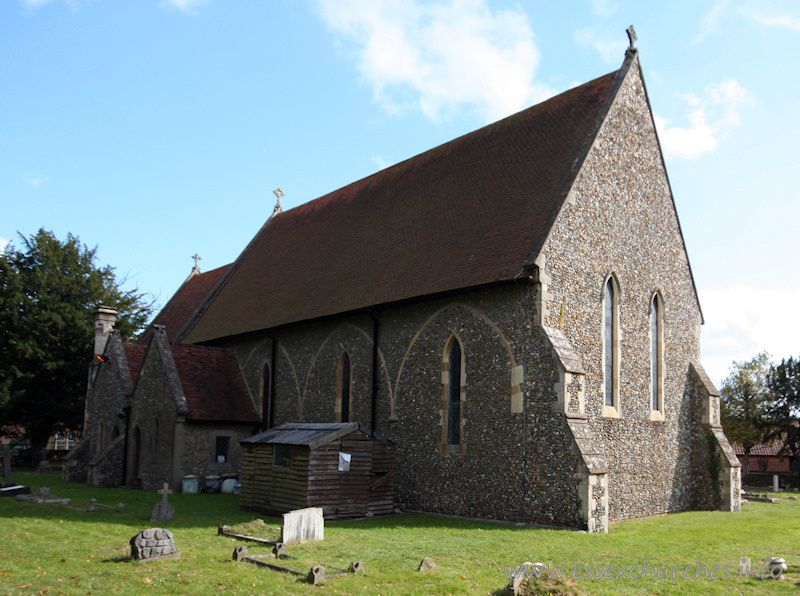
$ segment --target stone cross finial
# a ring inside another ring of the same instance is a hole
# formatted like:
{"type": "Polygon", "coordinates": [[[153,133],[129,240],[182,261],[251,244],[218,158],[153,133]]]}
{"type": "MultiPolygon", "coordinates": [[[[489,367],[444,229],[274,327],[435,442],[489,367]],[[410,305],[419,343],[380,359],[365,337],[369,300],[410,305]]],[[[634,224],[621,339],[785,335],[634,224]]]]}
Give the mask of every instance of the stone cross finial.
{"type": "Polygon", "coordinates": [[[280,200],[284,195],[283,191],[279,188],[276,188],[273,192],[277,198],[277,201],[272,215],[282,212],[282,208],[281,205],[280,200]]]}
{"type": "Polygon", "coordinates": [[[162,494],[162,501],[166,501],[169,494],[173,494],[173,490],[169,489],[169,485],[168,481],[163,483],[163,487],[161,490],[157,491],[158,494],[162,494]]]}
{"type": "Polygon", "coordinates": [[[198,253],[196,253],[191,257],[194,261],[194,267],[192,273],[200,273],[199,265],[198,262],[203,259],[200,257],[198,253]]]}
{"type": "Polygon", "coordinates": [[[629,40],[629,49],[635,49],[635,42],[638,38],[633,25],[626,29],[629,40]]]}

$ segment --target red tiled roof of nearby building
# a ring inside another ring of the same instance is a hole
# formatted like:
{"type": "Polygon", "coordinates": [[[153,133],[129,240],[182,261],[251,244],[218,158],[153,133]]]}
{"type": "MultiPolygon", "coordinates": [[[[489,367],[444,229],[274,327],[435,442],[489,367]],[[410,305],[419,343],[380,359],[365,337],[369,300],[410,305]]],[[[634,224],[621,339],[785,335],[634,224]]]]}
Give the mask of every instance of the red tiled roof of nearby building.
{"type": "MultiPolygon", "coordinates": [[[[768,445],[759,444],[751,448],[750,453],[751,456],[778,456],[779,452],[783,446],[783,441],[777,441],[768,445]]],[[[736,455],[741,456],[745,456],[745,449],[740,445],[735,442],[732,446],[736,455]]],[[[784,455],[789,455],[788,450],[784,455]]]]}
{"type": "Polygon", "coordinates": [[[145,356],[147,350],[147,346],[139,344],[125,343],[123,345],[133,383],[135,385],[142,368],[145,356]]]}
{"type": "Polygon", "coordinates": [[[270,218],[238,259],[206,309],[185,337],[187,343],[197,343],[414,298],[514,280],[539,252],[606,111],[617,72],[611,73],[322,197],[270,218]]]}
{"type": "Polygon", "coordinates": [[[231,264],[206,272],[190,276],[181,286],[153,320],[152,325],[164,325],[169,341],[172,341],[214,286],[229,268],[231,264]]]}
{"type": "Polygon", "coordinates": [[[191,420],[251,422],[257,421],[257,416],[237,362],[232,353],[226,349],[201,346],[194,346],[172,343],[170,347],[178,374],[189,409],[191,420]]]}

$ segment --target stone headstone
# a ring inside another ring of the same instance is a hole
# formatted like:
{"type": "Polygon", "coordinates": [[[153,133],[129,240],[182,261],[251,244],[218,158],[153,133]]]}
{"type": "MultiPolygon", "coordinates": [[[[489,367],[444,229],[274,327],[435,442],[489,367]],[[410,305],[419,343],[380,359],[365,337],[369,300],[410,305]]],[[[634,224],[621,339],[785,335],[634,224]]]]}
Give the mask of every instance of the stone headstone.
{"type": "Polygon", "coordinates": [[[356,574],[365,572],[365,566],[363,562],[359,561],[353,561],[350,566],[349,571],[356,574]]]}
{"type": "Polygon", "coordinates": [[[249,555],[248,550],[246,546],[236,546],[233,553],[232,558],[236,561],[240,561],[249,555]]]}
{"type": "Polygon", "coordinates": [[[779,484],[779,476],[777,475],[773,475],[773,492],[779,492],[780,489],[779,484]]]}
{"type": "Polygon", "coordinates": [[[780,579],[785,572],[787,572],[788,568],[784,558],[780,557],[771,557],[767,565],[768,571],[768,578],[773,579],[780,579]]]}
{"type": "Polygon", "coordinates": [[[222,481],[221,490],[223,494],[233,494],[235,490],[236,485],[239,481],[234,478],[228,478],[222,481]]]}
{"type": "Polygon", "coordinates": [[[436,565],[433,560],[429,557],[424,557],[420,563],[419,567],[419,571],[423,571],[424,572],[436,568],[436,565]]]}
{"type": "Polygon", "coordinates": [[[39,474],[48,474],[52,473],[52,468],[50,462],[45,460],[43,460],[38,463],[37,472],[39,474]]]}
{"type": "Polygon", "coordinates": [[[153,507],[151,511],[151,521],[168,521],[174,519],[175,512],[172,504],[168,502],[167,495],[172,493],[167,482],[164,482],[162,490],[157,492],[162,495],[162,500],[153,507]]]}
{"type": "Polygon", "coordinates": [[[8,486],[12,485],[11,476],[11,455],[10,446],[7,442],[2,445],[3,477],[3,486],[8,486]]]}
{"type": "Polygon", "coordinates": [[[284,558],[289,556],[288,551],[287,544],[279,542],[274,545],[273,554],[278,558],[284,558]]]}
{"type": "Polygon", "coordinates": [[[175,546],[174,538],[172,532],[168,530],[160,528],[149,528],[141,532],[132,538],[130,542],[131,548],[131,558],[138,560],[144,560],[177,556],[178,552],[175,546]]]}
{"type": "Polygon", "coordinates": [[[289,545],[304,542],[322,540],[324,539],[324,526],[323,509],[318,507],[312,507],[303,509],[296,510],[283,514],[283,521],[281,531],[281,542],[289,545]]]}
{"type": "Polygon", "coordinates": [[[328,579],[328,577],[323,566],[313,566],[310,570],[307,579],[308,583],[315,585],[321,584],[323,582],[328,579]]]}
{"type": "Polygon", "coordinates": [[[37,492],[38,496],[43,497],[49,497],[51,493],[48,487],[40,487],[37,492]]]}

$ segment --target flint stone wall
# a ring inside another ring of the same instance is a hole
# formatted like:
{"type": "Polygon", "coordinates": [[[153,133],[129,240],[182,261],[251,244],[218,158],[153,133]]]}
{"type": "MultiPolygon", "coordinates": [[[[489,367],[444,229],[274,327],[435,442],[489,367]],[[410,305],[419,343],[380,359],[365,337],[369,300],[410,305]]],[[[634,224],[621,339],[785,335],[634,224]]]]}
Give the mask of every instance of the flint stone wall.
{"type": "Polygon", "coordinates": [[[707,427],[701,421],[699,398],[689,385],[690,362],[699,358],[699,328],[701,316],[679,226],[637,64],[625,82],[544,249],[544,268],[550,277],[547,325],[560,328],[584,360],[586,413],[593,432],[604,447],[608,466],[609,518],[615,520],[712,506],[710,477],[703,462],[708,462],[707,427]],[[619,283],[620,358],[619,379],[620,418],[603,417],[604,396],[602,359],[603,287],[608,275],[614,273],[619,283]],[[664,335],[664,421],[651,421],[649,305],[656,291],[663,297],[664,335]]]}
{"type": "MultiPolygon", "coordinates": [[[[396,444],[395,501],[407,508],[450,514],[582,527],[577,457],[571,452],[574,442],[564,416],[553,412],[558,375],[552,348],[532,322],[535,287],[524,280],[516,285],[466,293],[457,297],[376,312],[379,339],[376,431],[396,444]],[[443,447],[444,414],[442,362],[446,345],[453,334],[462,342],[465,375],[461,453],[449,454],[443,447]],[[524,394],[524,410],[512,414],[512,387],[524,394]]],[[[373,320],[368,316],[353,316],[277,332],[274,425],[293,421],[326,422],[336,421],[336,369],[345,350],[351,361],[351,420],[370,427],[372,403],[372,352],[373,320]]],[[[272,360],[272,340],[263,338],[228,344],[237,355],[251,392],[258,395],[263,367],[272,360]]]]}
{"type": "Polygon", "coordinates": [[[135,485],[139,483],[143,489],[152,491],[161,488],[164,481],[172,478],[171,464],[174,447],[174,427],[178,418],[176,402],[168,384],[166,371],[157,342],[153,340],[143,363],[132,404],[129,423],[130,435],[129,439],[126,482],[135,485]],[[139,458],[138,470],[136,464],[137,447],[139,458]]]}

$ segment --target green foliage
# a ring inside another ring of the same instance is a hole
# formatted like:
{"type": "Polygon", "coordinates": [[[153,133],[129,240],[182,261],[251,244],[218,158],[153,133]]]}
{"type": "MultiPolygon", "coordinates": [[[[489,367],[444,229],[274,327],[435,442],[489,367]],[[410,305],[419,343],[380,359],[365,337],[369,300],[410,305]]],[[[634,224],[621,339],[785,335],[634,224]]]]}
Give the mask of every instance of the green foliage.
{"type": "Polygon", "coordinates": [[[770,438],[774,440],[782,440],[784,444],[784,451],[796,457],[800,454],[800,361],[791,357],[787,360],[782,360],[781,364],[771,367],[767,379],[767,385],[771,395],[768,411],[768,420],[772,428],[770,438]]]}
{"type": "Polygon", "coordinates": [[[766,382],[767,376],[770,369],[770,357],[768,353],[762,352],[750,360],[732,363],[731,372],[722,382],[721,394],[721,421],[726,435],[730,441],[741,445],[745,452],[744,474],[748,473],[749,452],[753,446],[763,443],[771,433],[767,417],[767,408],[769,400],[769,393],[766,382]]]}
{"type": "Polygon", "coordinates": [[[42,448],[52,432],[66,428],[79,429],[83,416],[83,404],[88,362],[91,357],[94,334],[92,309],[101,304],[117,308],[121,315],[116,327],[125,339],[142,329],[152,311],[152,303],[136,290],[123,290],[111,266],[99,267],[96,262],[96,248],[90,249],[70,233],[62,243],[51,232],[41,229],[29,238],[20,235],[21,247],[8,246],[0,255],[0,389],[0,419],[5,427],[23,426],[35,452],[42,448]]]}

